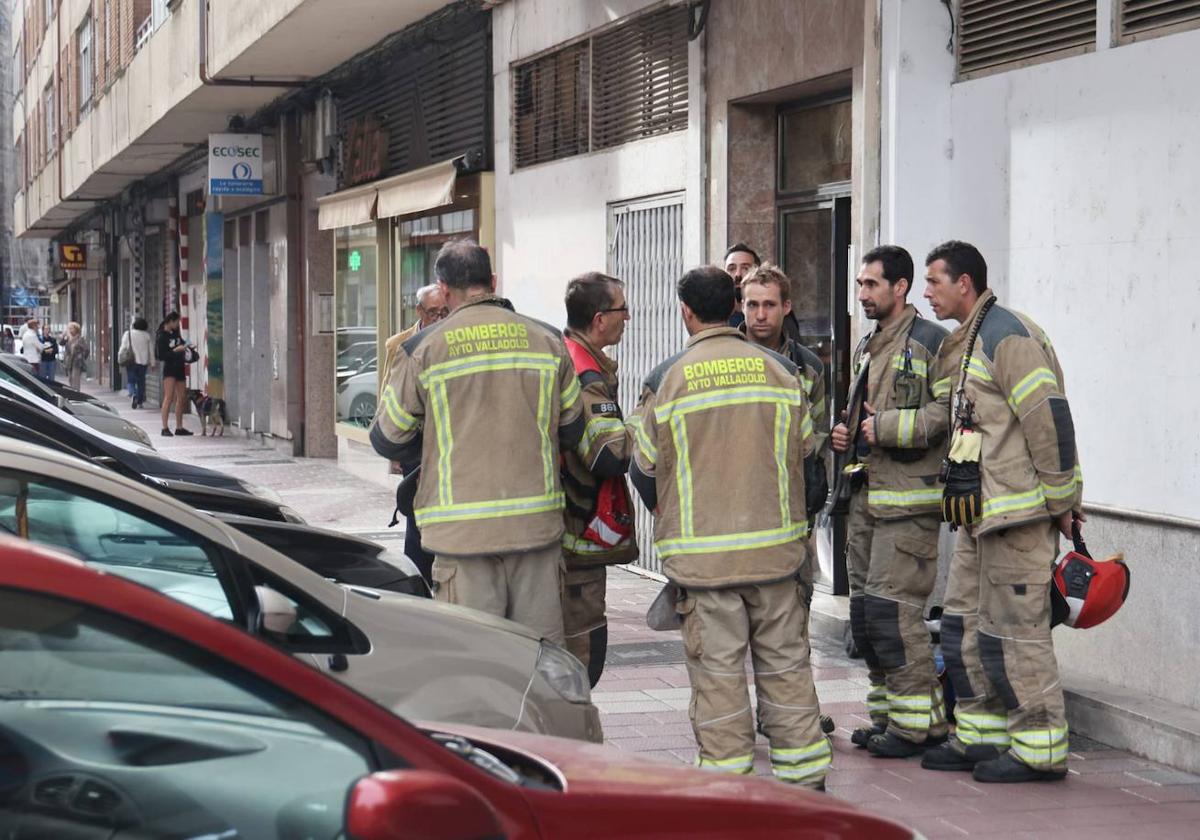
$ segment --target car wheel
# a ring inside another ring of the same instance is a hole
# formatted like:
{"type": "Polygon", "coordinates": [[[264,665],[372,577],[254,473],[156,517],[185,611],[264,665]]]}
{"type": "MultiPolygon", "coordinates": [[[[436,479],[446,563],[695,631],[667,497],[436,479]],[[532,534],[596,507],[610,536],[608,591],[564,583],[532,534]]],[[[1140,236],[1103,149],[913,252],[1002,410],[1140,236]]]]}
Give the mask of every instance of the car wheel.
{"type": "Polygon", "coordinates": [[[363,394],[358,396],[352,401],[348,414],[348,420],[351,424],[365,427],[370,425],[375,415],[377,404],[376,396],[369,394],[363,394]]]}

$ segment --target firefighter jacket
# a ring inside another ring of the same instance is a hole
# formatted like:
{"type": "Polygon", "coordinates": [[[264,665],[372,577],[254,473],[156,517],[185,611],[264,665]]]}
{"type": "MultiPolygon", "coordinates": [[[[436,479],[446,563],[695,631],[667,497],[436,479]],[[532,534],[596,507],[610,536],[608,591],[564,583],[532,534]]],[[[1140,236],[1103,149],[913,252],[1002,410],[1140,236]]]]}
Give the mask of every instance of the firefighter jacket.
{"type": "Polygon", "coordinates": [[[639,556],[633,527],[632,507],[628,486],[624,478],[629,466],[629,441],[625,431],[623,417],[618,401],[617,363],[591,345],[583,335],[568,329],[566,338],[581,390],[581,402],[585,426],[582,437],[574,449],[563,451],[562,480],[566,498],[564,552],[568,570],[631,562],[639,556]],[[606,530],[604,521],[596,523],[598,494],[604,481],[620,495],[628,531],[619,535],[610,534],[607,544],[588,538],[589,531],[606,530]]]}
{"type": "Polygon", "coordinates": [[[993,293],[989,291],[979,298],[969,317],[945,342],[946,369],[953,371],[952,411],[970,407],[970,418],[976,432],[982,436],[980,462],[982,509],[977,535],[1082,510],[1082,475],[1077,454],[1073,420],[1065,393],[1064,377],[1055,352],[1045,332],[1026,316],[993,304],[982,320],[963,378],[962,364],[967,334],[993,293]],[[957,393],[962,380],[963,394],[957,393]]]}
{"type": "Polygon", "coordinates": [[[663,562],[666,576],[679,586],[701,589],[782,581],[796,574],[805,555],[801,543],[808,531],[805,492],[805,460],[812,452],[812,426],[797,367],[785,357],[747,342],[737,328],[715,327],[692,335],[683,351],[657,366],[645,380],[638,408],[627,424],[635,443],[630,477],[648,507],[655,512],[654,544],[663,562]]]}
{"type": "MultiPolygon", "coordinates": [[[[853,368],[857,372],[869,353],[866,400],[874,408],[877,445],[870,447],[866,460],[868,468],[868,507],[872,517],[888,520],[939,512],[942,493],[938,480],[949,423],[949,397],[952,379],[937,357],[947,330],[919,316],[914,306],[908,303],[898,321],[885,329],[877,329],[854,351],[853,368]]],[[[862,419],[862,405],[854,406],[850,429],[857,432],[862,419]]]]}
{"type": "Polygon", "coordinates": [[[470,300],[445,319],[416,334],[399,347],[370,436],[377,453],[394,460],[409,461],[418,449],[423,469],[413,508],[424,546],[430,553],[461,556],[504,554],[542,549],[562,541],[564,500],[559,473],[560,451],[575,447],[583,430],[579,384],[560,334],[554,328],[511,311],[503,300],[489,295],[470,300]]]}
{"type": "Polygon", "coordinates": [[[791,361],[799,368],[800,381],[807,399],[814,432],[813,449],[819,458],[825,455],[830,429],[826,396],[825,369],[821,360],[815,353],[795,339],[785,336],[782,347],[776,351],[791,361]]]}

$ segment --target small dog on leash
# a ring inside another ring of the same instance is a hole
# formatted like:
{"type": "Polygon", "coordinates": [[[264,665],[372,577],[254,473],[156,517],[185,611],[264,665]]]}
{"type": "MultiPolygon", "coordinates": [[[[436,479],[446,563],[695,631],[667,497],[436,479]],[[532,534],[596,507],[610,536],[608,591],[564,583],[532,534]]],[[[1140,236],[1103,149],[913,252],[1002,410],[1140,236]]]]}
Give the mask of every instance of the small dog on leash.
{"type": "Polygon", "coordinates": [[[218,430],[223,437],[227,419],[226,404],[224,400],[206,395],[199,390],[192,389],[188,391],[190,400],[193,405],[200,420],[202,428],[202,436],[207,436],[209,423],[213,425],[213,436],[217,436],[218,430]]]}

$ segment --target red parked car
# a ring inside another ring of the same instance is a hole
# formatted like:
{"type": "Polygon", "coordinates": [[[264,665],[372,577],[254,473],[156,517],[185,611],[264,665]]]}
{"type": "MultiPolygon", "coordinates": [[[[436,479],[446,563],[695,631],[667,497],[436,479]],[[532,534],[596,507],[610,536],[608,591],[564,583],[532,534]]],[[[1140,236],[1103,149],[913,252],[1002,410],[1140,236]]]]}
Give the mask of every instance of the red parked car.
{"type": "Polygon", "coordinates": [[[677,765],[634,759],[612,748],[516,732],[432,725],[420,730],[343,685],[237,629],[135,584],[26,542],[0,540],[0,835],[11,840],[51,837],[127,839],[140,838],[302,838],[492,840],[496,838],[865,838],[889,840],[915,836],[902,827],[834,800],[767,780],[716,775],[677,765]]]}

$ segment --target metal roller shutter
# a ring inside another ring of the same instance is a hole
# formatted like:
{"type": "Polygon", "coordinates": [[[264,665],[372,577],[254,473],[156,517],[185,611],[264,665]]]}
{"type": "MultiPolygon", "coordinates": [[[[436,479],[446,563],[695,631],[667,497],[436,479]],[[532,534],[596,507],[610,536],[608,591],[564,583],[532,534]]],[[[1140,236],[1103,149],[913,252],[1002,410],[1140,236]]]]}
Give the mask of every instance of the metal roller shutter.
{"type": "Polygon", "coordinates": [[[960,0],[957,21],[958,35],[956,49],[959,79],[964,79],[1066,55],[1094,50],[1096,34],[1097,0],[960,0]]]}
{"type": "Polygon", "coordinates": [[[1193,28],[1200,27],[1200,0],[1121,0],[1117,13],[1117,30],[1119,43],[1127,43],[1193,28]]]}

